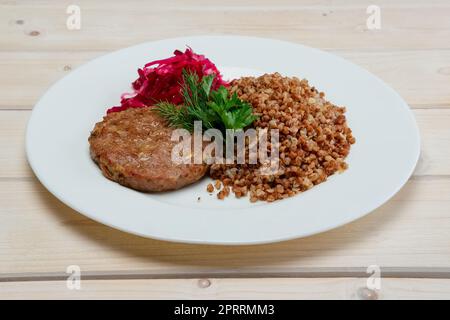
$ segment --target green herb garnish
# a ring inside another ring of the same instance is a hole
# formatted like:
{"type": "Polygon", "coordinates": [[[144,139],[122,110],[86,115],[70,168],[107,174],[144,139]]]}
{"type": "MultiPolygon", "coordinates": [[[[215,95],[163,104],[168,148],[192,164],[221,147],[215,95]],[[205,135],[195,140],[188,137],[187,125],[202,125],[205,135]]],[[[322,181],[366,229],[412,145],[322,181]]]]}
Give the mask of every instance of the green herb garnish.
{"type": "Polygon", "coordinates": [[[155,109],[161,116],[167,120],[170,126],[186,129],[193,132],[194,125],[194,121],[202,121],[203,130],[214,128],[224,131],[226,129],[243,129],[257,119],[257,115],[253,115],[253,110],[250,104],[239,99],[236,93],[230,94],[223,85],[216,90],[210,90],[215,76],[214,74],[204,76],[200,79],[196,73],[189,71],[183,70],[183,83],[181,88],[184,103],[183,106],[177,106],[168,102],[163,102],[157,103],[155,109]]]}

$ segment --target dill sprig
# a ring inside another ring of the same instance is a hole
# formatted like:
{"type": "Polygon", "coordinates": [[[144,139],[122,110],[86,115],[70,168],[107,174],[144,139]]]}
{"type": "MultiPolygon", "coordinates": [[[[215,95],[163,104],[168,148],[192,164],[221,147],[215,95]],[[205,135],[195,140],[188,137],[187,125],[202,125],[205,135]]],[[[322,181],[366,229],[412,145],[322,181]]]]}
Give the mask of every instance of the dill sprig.
{"type": "Polygon", "coordinates": [[[170,126],[174,127],[187,129],[189,131],[193,131],[194,126],[193,125],[194,120],[190,121],[187,119],[190,119],[190,115],[187,112],[187,108],[179,107],[171,103],[167,102],[161,102],[156,105],[154,110],[158,112],[160,116],[166,119],[170,126]]]}
{"type": "Polygon", "coordinates": [[[214,74],[203,76],[200,80],[196,73],[191,71],[183,70],[183,82],[181,87],[181,91],[183,99],[184,105],[178,106],[168,102],[163,102],[157,103],[155,109],[161,116],[167,120],[170,126],[186,129],[193,132],[194,125],[194,121],[202,121],[203,130],[214,128],[224,131],[226,129],[242,129],[246,127],[256,120],[257,116],[253,114],[253,110],[250,104],[239,99],[236,93],[230,94],[223,85],[216,90],[211,90],[212,84],[215,76],[214,74]]]}

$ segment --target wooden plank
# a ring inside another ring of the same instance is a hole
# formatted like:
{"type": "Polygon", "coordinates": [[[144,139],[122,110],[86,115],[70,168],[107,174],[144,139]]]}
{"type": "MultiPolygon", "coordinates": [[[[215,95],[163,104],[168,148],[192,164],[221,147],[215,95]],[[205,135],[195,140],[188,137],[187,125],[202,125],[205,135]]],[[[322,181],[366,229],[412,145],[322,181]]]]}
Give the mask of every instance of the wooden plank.
{"type": "Polygon", "coordinates": [[[68,30],[66,26],[66,2],[43,1],[3,2],[0,19],[6,22],[0,26],[0,48],[5,51],[92,50],[112,50],[150,40],[197,34],[239,34],[279,38],[298,42],[315,47],[331,49],[360,49],[364,50],[383,49],[437,49],[450,48],[450,43],[446,40],[450,38],[450,6],[443,1],[417,1],[412,5],[407,0],[393,4],[387,0],[379,1],[382,11],[382,22],[380,30],[368,30],[366,26],[367,15],[366,8],[374,2],[368,0],[347,2],[341,1],[321,1],[316,4],[310,0],[306,2],[286,1],[281,4],[266,1],[263,5],[256,1],[238,3],[236,0],[228,4],[219,1],[214,4],[205,1],[194,3],[160,1],[145,5],[140,2],[130,3],[126,1],[78,1],[82,11],[82,25],[79,31],[68,30]]]}
{"type": "Polygon", "coordinates": [[[381,279],[381,289],[372,291],[367,295],[366,278],[323,278],[317,279],[291,278],[236,279],[157,279],[135,280],[81,280],[81,290],[69,290],[65,281],[16,282],[0,283],[0,299],[162,299],[197,299],[201,300],[228,299],[346,299],[359,300],[371,298],[376,299],[450,299],[450,279],[401,279],[391,278],[381,279]]]}
{"type": "MultiPolygon", "coordinates": [[[[382,79],[400,93],[413,108],[433,107],[450,108],[450,68],[449,64],[450,58],[450,50],[420,51],[335,51],[331,51],[367,69],[382,79]]],[[[0,52],[0,85],[2,92],[0,99],[0,109],[30,109],[53,83],[83,63],[101,55],[106,52],[0,52]]],[[[122,93],[118,92],[118,96],[122,93]]]]}
{"type": "MultiPolygon", "coordinates": [[[[317,8],[327,7],[335,9],[344,8],[355,8],[366,7],[372,3],[367,0],[278,0],[275,2],[272,0],[228,0],[225,2],[217,0],[152,0],[152,7],[156,10],[171,10],[176,9],[195,10],[214,11],[222,8],[226,8],[234,10],[269,10],[267,9],[277,10],[289,8],[308,9],[312,7],[317,8]]],[[[405,8],[442,7],[446,7],[450,6],[447,0],[378,0],[377,5],[390,8],[405,8]]],[[[53,0],[0,0],[0,5],[17,6],[21,6],[38,5],[44,7],[54,6],[53,0]]],[[[89,0],[80,0],[76,2],[82,6],[99,7],[99,5],[89,0]]],[[[112,7],[121,7],[124,5],[119,1],[113,0],[108,2],[112,7]]],[[[130,6],[142,5],[141,0],[128,0],[130,6]]],[[[98,0],[95,2],[104,3],[107,0],[98,0]]]]}
{"type": "Polygon", "coordinates": [[[144,275],[169,277],[187,275],[203,276],[249,274],[261,277],[271,275],[291,275],[308,268],[313,271],[319,268],[333,268],[336,272],[354,268],[364,268],[375,263],[383,268],[419,268],[430,273],[443,271],[434,268],[450,268],[450,248],[448,244],[448,231],[450,227],[450,179],[427,176],[413,179],[390,201],[369,215],[343,227],[311,237],[267,245],[245,246],[238,247],[178,244],[142,238],[121,232],[90,220],[61,203],[33,179],[12,180],[0,181],[0,274],[64,273],[68,265],[79,265],[84,272],[96,272],[102,274],[121,274],[125,272],[138,272],[144,275]]]}
{"type": "MultiPolygon", "coordinates": [[[[441,175],[450,175],[450,150],[448,147],[450,144],[450,109],[418,109],[414,111],[420,129],[422,142],[422,150],[419,162],[414,174],[416,176],[441,175]]],[[[5,178],[29,178],[34,176],[30,169],[26,160],[24,145],[26,124],[30,115],[30,111],[24,110],[20,111],[14,110],[2,110],[0,113],[0,145],[2,152],[0,155],[0,179],[5,178]]]]}
{"type": "Polygon", "coordinates": [[[414,113],[418,124],[421,137],[421,153],[419,161],[415,171],[413,175],[450,175],[450,155],[448,146],[450,145],[449,136],[450,138],[450,110],[426,110],[415,110],[414,113]]]}
{"type": "Polygon", "coordinates": [[[31,113],[28,111],[8,111],[2,110],[0,113],[0,150],[2,150],[0,154],[0,178],[27,177],[32,177],[33,175],[26,159],[25,148],[25,133],[27,122],[31,113]]]}

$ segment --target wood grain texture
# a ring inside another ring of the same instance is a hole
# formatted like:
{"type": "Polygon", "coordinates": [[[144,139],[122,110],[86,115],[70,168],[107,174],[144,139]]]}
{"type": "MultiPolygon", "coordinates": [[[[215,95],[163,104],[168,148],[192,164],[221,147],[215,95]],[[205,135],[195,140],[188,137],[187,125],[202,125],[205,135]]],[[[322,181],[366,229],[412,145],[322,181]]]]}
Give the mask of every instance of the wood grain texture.
{"type": "Polygon", "coordinates": [[[382,9],[382,30],[368,30],[366,26],[367,14],[366,9],[374,1],[311,1],[301,2],[295,1],[273,2],[245,1],[239,2],[207,1],[159,1],[144,5],[139,1],[77,1],[82,11],[82,23],[81,30],[71,31],[66,28],[66,2],[50,1],[5,1],[0,12],[0,20],[5,22],[0,27],[0,48],[5,51],[39,50],[56,51],[112,50],[151,40],[198,34],[239,34],[269,37],[294,41],[315,47],[329,49],[357,49],[361,50],[386,49],[449,49],[450,27],[450,6],[444,1],[429,2],[424,0],[411,2],[406,1],[394,2],[385,0],[376,2],[382,9]]]}
{"type": "MultiPolygon", "coordinates": [[[[357,64],[367,69],[382,79],[400,93],[413,108],[450,108],[450,50],[421,51],[368,51],[364,52],[341,50],[342,51],[333,50],[332,52],[357,64]]],[[[56,81],[80,65],[94,58],[102,55],[107,52],[0,52],[0,85],[2,92],[0,99],[0,109],[31,109],[43,93],[56,81]]],[[[121,92],[117,92],[117,99],[119,99],[121,92]]]]}
{"type": "MultiPolygon", "coordinates": [[[[366,284],[366,278],[328,278],[314,279],[290,278],[286,279],[272,278],[262,279],[180,279],[124,280],[81,280],[81,290],[69,290],[65,281],[20,282],[0,283],[0,299],[143,299],[198,299],[202,300],[225,299],[344,299],[361,300],[368,297],[361,293],[366,284]]],[[[381,300],[398,299],[450,299],[450,279],[409,279],[381,278],[381,289],[376,291],[374,297],[381,300]]]]}
{"type": "Polygon", "coordinates": [[[13,273],[47,272],[58,273],[65,272],[68,265],[79,265],[85,272],[120,273],[127,271],[141,272],[150,275],[198,275],[205,276],[243,274],[252,274],[260,276],[275,274],[292,274],[304,268],[338,268],[342,271],[352,267],[365,267],[375,264],[385,267],[425,268],[431,272],[436,268],[448,268],[450,264],[450,248],[448,244],[448,231],[450,227],[450,218],[448,214],[448,204],[450,200],[450,179],[435,177],[414,178],[390,201],[369,215],[343,227],[311,237],[267,245],[228,247],[204,245],[194,245],[171,243],[142,238],[121,232],[87,219],[58,201],[34,179],[0,181],[0,266],[0,274],[13,273]]]}

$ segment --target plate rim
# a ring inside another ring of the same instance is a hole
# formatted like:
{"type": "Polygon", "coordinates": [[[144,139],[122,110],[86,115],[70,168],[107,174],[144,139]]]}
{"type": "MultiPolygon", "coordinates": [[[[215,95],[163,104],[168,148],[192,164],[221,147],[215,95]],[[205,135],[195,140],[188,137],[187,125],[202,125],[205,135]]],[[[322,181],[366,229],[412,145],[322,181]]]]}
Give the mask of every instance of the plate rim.
{"type": "Polygon", "coordinates": [[[25,148],[27,160],[34,174],[42,185],[55,197],[60,201],[72,209],[90,219],[123,232],[146,238],[179,243],[218,245],[253,245],[273,243],[307,237],[334,229],[338,228],[349,223],[363,218],[388,202],[394,195],[398,193],[407,182],[412,175],[417,165],[421,152],[421,140],[419,128],[414,115],[411,109],[404,99],[400,96],[398,92],[388,85],[380,78],[366,69],[354,63],[349,61],[334,53],[327,51],[303,45],[299,43],[272,38],[248,36],[216,34],[211,35],[209,34],[167,38],[144,42],[102,54],[80,65],[71,72],[56,80],[45,92],[36,103],[31,111],[31,114],[28,120],[25,135],[25,148]],[[409,116],[414,128],[416,144],[415,145],[415,156],[413,163],[404,179],[399,180],[392,192],[388,194],[375,204],[370,206],[361,214],[356,217],[350,216],[346,219],[342,219],[339,223],[335,223],[311,232],[298,235],[291,235],[263,240],[245,241],[216,241],[197,239],[186,239],[157,236],[146,234],[125,228],[119,225],[113,224],[103,219],[93,216],[80,208],[69,199],[53,188],[39,172],[36,168],[30,151],[31,131],[31,125],[36,111],[40,107],[40,103],[44,98],[59,82],[68,77],[75,71],[86,67],[98,60],[110,55],[147,45],[166,41],[198,38],[219,38],[217,37],[263,40],[299,46],[308,50],[321,52],[331,56],[353,66],[371,77],[402,101],[403,106],[406,110],[409,116]]]}

